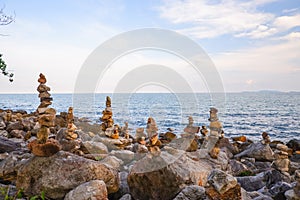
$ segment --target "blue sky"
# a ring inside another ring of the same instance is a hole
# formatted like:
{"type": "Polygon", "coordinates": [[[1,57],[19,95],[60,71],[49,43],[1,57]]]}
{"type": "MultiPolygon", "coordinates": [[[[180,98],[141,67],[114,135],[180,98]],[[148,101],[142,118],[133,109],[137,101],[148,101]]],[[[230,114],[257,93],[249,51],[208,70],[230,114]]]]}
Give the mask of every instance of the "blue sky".
{"type": "MultiPolygon", "coordinates": [[[[140,28],[153,27],[172,30],[190,37],[203,48],[215,64],[223,81],[225,92],[264,90],[300,91],[300,0],[217,0],[163,1],[117,0],[113,1],[105,0],[57,0],[47,1],[29,0],[25,1],[15,0],[0,0],[0,7],[5,6],[4,11],[8,14],[16,13],[15,23],[0,27],[0,33],[10,35],[0,37],[0,51],[9,67],[15,74],[15,80],[11,85],[5,77],[0,77],[0,93],[35,93],[37,85],[37,77],[40,72],[45,73],[53,92],[73,92],[76,79],[82,64],[91,52],[103,42],[120,33],[140,28]]],[[[110,92],[114,86],[113,82],[118,82],[127,71],[118,70],[118,66],[128,66],[128,71],[134,66],[149,64],[185,65],[185,63],[169,55],[147,52],[138,52],[121,59],[112,66],[114,76],[108,75],[99,87],[99,91],[110,92]]],[[[206,91],[203,85],[198,91],[206,91]]],[[[186,73],[184,78],[188,79],[190,75],[186,73]]]]}

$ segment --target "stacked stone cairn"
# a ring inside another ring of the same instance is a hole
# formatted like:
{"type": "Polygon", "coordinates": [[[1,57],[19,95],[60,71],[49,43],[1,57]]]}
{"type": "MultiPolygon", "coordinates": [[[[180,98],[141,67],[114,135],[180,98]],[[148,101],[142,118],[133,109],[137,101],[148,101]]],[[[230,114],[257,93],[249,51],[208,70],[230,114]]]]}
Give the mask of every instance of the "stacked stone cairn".
{"type": "Polygon", "coordinates": [[[74,140],[78,138],[78,134],[75,132],[77,128],[74,123],[74,120],[73,107],[69,107],[67,115],[67,122],[66,139],[70,140],[74,140]]]}
{"type": "Polygon", "coordinates": [[[287,153],[291,150],[285,145],[281,144],[277,144],[276,146],[276,150],[274,152],[275,159],[273,163],[274,167],[283,173],[288,172],[289,170],[290,161],[289,158],[289,153],[287,153]]]}
{"type": "Polygon", "coordinates": [[[198,139],[196,135],[198,132],[199,134],[200,127],[198,126],[194,126],[194,120],[192,116],[189,116],[188,119],[188,124],[184,129],[184,133],[180,135],[187,140],[190,140],[190,144],[188,148],[185,150],[190,152],[192,151],[196,151],[198,148],[198,139]]]}
{"type": "Polygon", "coordinates": [[[162,144],[160,140],[159,139],[158,132],[157,134],[158,129],[157,125],[155,121],[152,117],[149,117],[147,121],[147,125],[146,129],[147,135],[149,139],[149,143],[148,148],[150,152],[160,152],[160,148],[162,144]]]}
{"type": "Polygon", "coordinates": [[[209,153],[212,158],[217,158],[220,151],[219,147],[218,146],[218,142],[221,137],[224,137],[224,133],[222,129],[222,124],[219,120],[217,114],[218,110],[215,108],[211,108],[210,111],[210,118],[208,119],[210,122],[210,127],[209,125],[210,131],[210,132],[209,136],[205,139],[201,147],[203,149],[207,149],[209,153]]]}
{"type": "Polygon", "coordinates": [[[102,122],[101,127],[102,131],[106,131],[109,128],[113,128],[114,122],[113,118],[112,117],[113,115],[111,105],[111,99],[108,95],[106,98],[106,107],[104,111],[103,109],[102,116],[100,119],[102,122]]]}
{"type": "Polygon", "coordinates": [[[49,87],[45,85],[46,81],[47,81],[44,75],[41,73],[39,78],[38,81],[40,84],[37,89],[39,93],[40,102],[41,102],[37,110],[38,114],[39,114],[38,121],[41,127],[37,134],[38,142],[38,143],[43,144],[47,142],[48,136],[50,132],[50,127],[54,127],[55,125],[55,117],[56,113],[55,109],[47,107],[52,104],[53,99],[48,91],[50,91],[49,87]]]}
{"type": "Polygon", "coordinates": [[[263,144],[268,144],[272,141],[271,140],[267,132],[263,132],[262,135],[262,139],[264,139],[260,142],[263,144]]]}
{"type": "Polygon", "coordinates": [[[37,140],[35,140],[30,143],[29,143],[28,147],[32,152],[34,154],[37,156],[50,156],[54,154],[59,151],[61,147],[57,141],[53,139],[48,139],[48,137],[50,133],[50,128],[54,127],[55,126],[55,122],[56,110],[52,108],[48,108],[48,106],[52,104],[53,99],[49,93],[50,89],[49,87],[45,85],[47,81],[45,76],[41,73],[40,73],[38,81],[40,84],[37,89],[39,93],[40,102],[41,102],[37,109],[38,119],[38,123],[40,127],[38,132],[37,133],[37,140]]]}

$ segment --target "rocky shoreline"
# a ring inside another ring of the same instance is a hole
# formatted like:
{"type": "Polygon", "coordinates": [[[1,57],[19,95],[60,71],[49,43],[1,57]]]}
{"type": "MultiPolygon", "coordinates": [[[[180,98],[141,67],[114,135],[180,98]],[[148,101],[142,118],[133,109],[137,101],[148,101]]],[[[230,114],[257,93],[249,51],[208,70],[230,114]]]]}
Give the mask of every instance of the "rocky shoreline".
{"type": "Polygon", "coordinates": [[[211,199],[215,200],[238,199],[246,200],[255,199],[295,200],[300,199],[300,140],[292,139],[286,144],[280,141],[272,141],[267,132],[263,132],[261,141],[251,141],[244,136],[232,138],[227,138],[217,115],[217,109],[210,108],[209,128],[194,126],[193,117],[188,118],[189,123],[180,136],[174,134],[171,128],[165,133],[158,133],[158,128],[154,119],[149,117],[146,127],[139,128],[133,132],[126,123],[122,126],[114,124],[111,98],[107,97],[105,107],[101,118],[102,124],[91,124],[74,116],[72,107],[59,114],[53,108],[49,108],[52,100],[49,93],[50,88],[45,85],[46,81],[45,75],[40,74],[38,90],[41,103],[36,112],[30,114],[25,111],[0,110],[0,199],[63,199],[68,200],[107,199],[136,200],[153,199],[166,200],[211,199]]]}

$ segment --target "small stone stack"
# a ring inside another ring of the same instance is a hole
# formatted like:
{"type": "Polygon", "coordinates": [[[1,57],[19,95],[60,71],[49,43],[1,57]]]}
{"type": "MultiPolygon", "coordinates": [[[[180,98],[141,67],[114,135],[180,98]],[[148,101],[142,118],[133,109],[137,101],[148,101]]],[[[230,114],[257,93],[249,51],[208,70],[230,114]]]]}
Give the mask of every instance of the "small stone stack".
{"type": "Polygon", "coordinates": [[[54,127],[55,126],[55,122],[56,110],[52,108],[47,107],[53,103],[51,102],[53,99],[48,91],[50,91],[50,88],[44,84],[47,82],[47,81],[45,76],[41,73],[40,73],[38,81],[40,84],[37,89],[38,93],[39,91],[40,104],[38,107],[37,111],[39,115],[38,120],[40,127],[40,128],[37,134],[38,142],[38,143],[43,144],[47,142],[48,136],[50,132],[50,127],[54,127]]]}
{"type": "Polygon", "coordinates": [[[289,170],[290,161],[288,157],[288,153],[289,149],[286,145],[281,144],[277,144],[276,146],[276,150],[274,152],[275,156],[275,160],[273,164],[274,164],[275,168],[282,172],[288,172],[289,170]]]}
{"type": "Polygon", "coordinates": [[[184,132],[186,133],[193,134],[199,133],[200,127],[196,126],[194,126],[194,121],[192,116],[189,116],[188,121],[189,122],[187,126],[184,128],[184,132]]]}
{"type": "Polygon", "coordinates": [[[211,108],[210,111],[210,118],[208,119],[210,122],[210,135],[213,136],[219,136],[217,137],[221,136],[222,132],[222,123],[218,121],[218,117],[217,114],[218,110],[215,108],[211,108]]]}
{"type": "Polygon", "coordinates": [[[127,135],[125,134],[129,134],[128,126],[128,122],[125,122],[125,126],[121,127],[121,134],[120,135],[124,137],[127,135]]]}
{"type": "Polygon", "coordinates": [[[113,115],[111,105],[111,99],[108,95],[106,98],[106,106],[105,111],[104,109],[102,113],[103,115],[100,119],[102,122],[101,127],[102,131],[106,131],[107,128],[112,128],[114,123],[114,120],[112,118],[113,115]]]}
{"type": "Polygon", "coordinates": [[[152,117],[149,117],[147,123],[146,131],[149,139],[156,135],[158,135],[157,131],[158,131],[157,125],[155,121],[152,117]]]}
{"type": "Polygon", "coordinates": [[[262,142],[261,140],[262,144],[268,144],[272,141],[271,140],[268,133],[267,132],[263,132],[262,135],[262,140],[263,138],[262,142]]]}
{"type": "Polygon", "coordinates": [[[160,140],[159,141],[158,132],[157,134],[158,129],[155,120],[151,117],[149,117],[147,123],[146,131],[149,139],[149,143],[148,148],[150,152],[155,153],[160,152],[160,148],[162,144],[160,140]]]}
{"type": "Polygon", "coordinates": [[[76,133],[75,132],[75,131],[77,128],[74,123],[74,120],[73,107],[69,107],[67,115],[67,128],[66,133],[67,131],[66,138],[66,139],[70,140],[74,140],[78,138],[78,134],[76,133]]]}

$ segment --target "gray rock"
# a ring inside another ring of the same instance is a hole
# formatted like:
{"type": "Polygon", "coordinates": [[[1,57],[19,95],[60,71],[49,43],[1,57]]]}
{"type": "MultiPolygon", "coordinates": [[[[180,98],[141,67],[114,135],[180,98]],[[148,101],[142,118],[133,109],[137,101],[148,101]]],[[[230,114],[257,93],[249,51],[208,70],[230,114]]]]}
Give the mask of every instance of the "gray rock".
{"type": "Polygon", "coordinates": [[[23,126],[25,131],[30,131],[35,126],[35,122],[34,122],[33,118],[22,118],[21,122],[23,126]]]}
{"type": "Polygon", "coordinates": [[[252,191],[254,192],[248,192],[248,194],[251,198],[251,199],[255,200],[253,199],[258,200],[273,200],[270,196],[263,194],[257,191],[252,191]]]}
{"type": "Polygon", "coordinates": [[[108,148],[103,143],[99,142],[89,141],[87,141],[82,143],[85,148],[87,149],[90,154],[107,154],[108,152],[108,148]]]}
{"type": "MultiPolygon", "coordinates": [[[[123,171],[119,173],[120,184],[120,188],[119,188],[118,192],[115,193],[109,196],[110,199],[118,199],[125,195],[130,193],[130,190],[127,182],[128,174],[128,173],[123,171]]],[[[131,199],[131,196],[130,197],[131,199]]]]}
{"type": "Polygon", "coordinates": [[[273,186],[273,187],[269,189],[269,193],[270,193],[272,198],[278,200],[280,199],[284,199],[285,195],[284,197],[285,192],[293,188],[292,187],[290,184],[283,182],[279,182],[277,183],[273,186]]]}
{"type": "Polygon", "coordinates": [[[195,185],[191,185],[184,188],[173,200],[190,200],[194,199],[201,200],[206,200],[209,198],[206,195],[204,187],[199,186],[195,185]]]}
{"type": "Polygon", "coordinates": [[[131,194],[134,199],[162,199],[166,200],[173,199],[182,189],[186,185],[205,185],[207,181],[207,178],[213,167],[213,165],[205,159],[198,161],[193,160],[186,156],[185,151],[173,149],[172,152],[169,148],[168,151],[162,151],[159,155],[155,156],[149,153],[143,158],[135,163],[131,169],[128,178],[128,184],[130,188],[131,194]]]}
{"type": "Polygon", "coordinates": [[[132,200],[132,198],[130,194],[126,194],[122,196],[119,200],[132,200]]]}
{"type": "Polygon", "coordinates": [[[232,188],[233,188],[237,185],[237,181],[236,178],[229,174],[227,174],[223,171],[218,169],[214,169],[208,177],[208,183],[214,187],[216,191],[220,194],[223,194],[232,188]]]}
{"type": "Polygon", "coordinates": [[[21,122],[17,121],[15,122],[9,122],[9,123],[6,128],[7,131],[10,132],[13,130],[23,130],[24,127],[21,122]]]}
{"type": "Polygon", "coordinates": [[[91,141],[92,140],[92,136],[91,138],[90,135],[80,130],[77,130],[76,132],[84,143],[86,141],[91,141]]]}
{"type": "Polygon", "coordinates": [[[113,193],[119,190],[119,183],[118,172],[115,170],[106,166],[99,162],[81,157],[67,152],[61,151],[50,157],[34,157],[26,161],[26,162],[19,170],[16,184],[17,188],[23,188],[24,193],[29,196],[40,194],[40,191],[45,191],[47,197],[54,199],[61,199],[72,189],[86,182],[93,180],[103,180],[106,184],[108,193],[113,193]]]}
{"type": "Polygon", "coordinates": [[[12,138],[22,138],[23,139],[26,133],[27,132],[25,132],[22,130],[13,130],[9,133],[9,137],[12,138]]]}
{"type": "Polygon", "coordinates": [[[287,200],[300,200],[300,197],[297,197],[294,190],[292,189],[290,190],[289,190],[285,192],[285,196],[287,200]]]}
{"type": "Polygon", "coordinates": [[[107,190],[104,181],[100,180],[93,180],[82,184],[78,186],[74,189],[69,192],[65,197],[64,200],[89,200],[93,199],[104,200],[108,200],[107,195],[107,190]]]}
{"type": "Polygon", "coordinates": [[[260,189],[266,185],[266,183],[264,179],[264,173],[260,173],[255,176],[249,176],[241,177],[237,177],[237,180],[238,182],[241,186],[243,188],[247,191],[256,191],[260,189]]]}
{"type": "Polygon", "coordinates": [[[269,189],[275,185],[276,184],[280,182],[290,182],[290,177],[287,177],[283,174],[278,171],[279,170],[271,169],[273,170],[269,170],[265,172],[264,179],[266,181],[266,185],[268,189],[269,189]]]}
{"type": "Polygon", "coordinates": [[[288,147],[292,149],[294,150],[292,151],[299,151],[300,149],[300,139],[294,139],[290,140],[287,144],[288,147]]]}
{"type": "Polygon", "coordinates": [[[102,164],[106,165],[119,171],[124,162],[120,159],[116,158],[118,157],[112,156],[108,156],[99,162],[104,163],[102,164]]]}
{"type": "Polygon", "coordinates": [[[8,137],[9,133],[5,130],[0,130],[0,137],[8,137]]]}
{"type": "Polygon", "coordinates": [[[16,150],[20,147],[20,143],[13,142],[13,141],[8,139],[4,137],[1,137],[0,135],[0,153],[9,152],[15,151],[16,150]]]}
{"type": "Polygon", "coordinates": [[[249,195],[247,191],[242,188],[241,189],[241,197],[242,199],[240,200],[252,200],[251,196],[249,195]]]}
{"type": "Polygon", "coordinates": [[[238,154],[233,157],[237,158],[246,157],[254,158],[259,161],[273,161],[274,159],[274,153],[268,144],[263,144],[260,142],[256,143],[254,143],[248,146],[245,150],[238,154]]]}
{"type": "Polygon", "coordinates": [[[2,117],[0,117],[0,130],[4,130],[6,127],[6,125],[2,117]]]}
{"type": "Polygon", "coordinates": [[[232,173],[234,176],[238,176],[242,173],[245,172],[249,171],[247,172],[252,171],[247,168],[247,166],[240,162],[235,160],[231,160],[229,161],[231,168],[232,173]]]}
{"type": "Polygon", "coordinates": [[[132,151],[126,150],[112,150],[110,154],[124,161],[124,163],[128,163],[132,161],[134,158],[134,153],[132,151]]]}
{"type": "Polygon", "coordinates": [[[3,159],[0,163],[0,179],[5,180],[13,181],[13,182],[17,180],[17,173],[19,169],[28,159],[32,157],[32,154],[27,153],[19,155],[17,154],[11,153],[3,159]]]}

